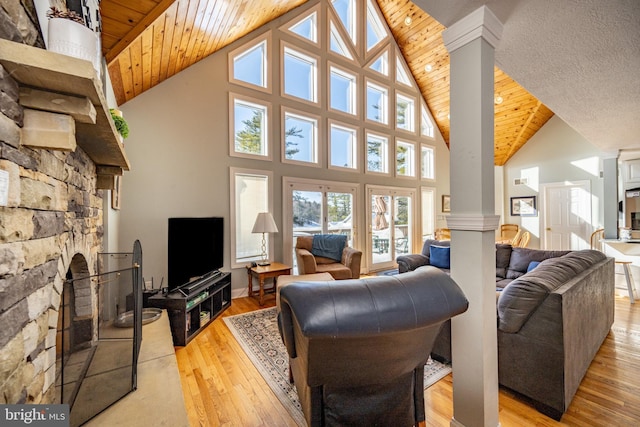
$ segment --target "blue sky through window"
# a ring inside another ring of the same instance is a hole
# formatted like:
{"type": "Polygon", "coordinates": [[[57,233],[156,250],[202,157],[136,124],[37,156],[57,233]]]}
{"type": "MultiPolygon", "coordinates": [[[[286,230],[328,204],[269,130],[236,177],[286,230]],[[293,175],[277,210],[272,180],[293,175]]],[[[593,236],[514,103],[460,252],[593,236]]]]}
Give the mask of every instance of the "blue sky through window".
{"type": "Polygon", "coordinates": [[[306,118],[299,116],[285,113],[285,129],[287,133],[293,132],[298,136],[290,135],[286,135],[285,159],[307,162],[316,162],[316,133],[317,124],[315,120],[306,118]]]}
{"type": "Polygon", "coordinates": [[[315,102],[315,64],[303,57],[295,54],[296,53],[285,48],[284,61],[284,92],[289,95],[315,102]]]}
{"type": "Polygon", "coordinates": [[[332,125],[331,128],[331,165],[334,166],[349,168],[356,168],[354,155],[356,140],[355,130],[345,128],[332,125]]]}
{"type": "Polygon", "coordinates": [[[266,41],[263,42],[247,51],[235,57],[233,70],[235,79],[253,84],[262,87],[266,87],[265,69],[266,71],[266,41]]]}

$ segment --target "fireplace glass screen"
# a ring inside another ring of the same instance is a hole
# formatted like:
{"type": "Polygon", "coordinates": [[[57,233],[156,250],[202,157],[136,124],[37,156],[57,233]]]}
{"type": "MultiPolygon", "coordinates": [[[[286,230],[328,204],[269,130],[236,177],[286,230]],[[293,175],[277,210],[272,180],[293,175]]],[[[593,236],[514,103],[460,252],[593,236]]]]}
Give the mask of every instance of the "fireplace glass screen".
{"type": "MultiPolygon", "coordinates": [[[[69,271],[64,285],[58,324],[56,389],[60,403],[70,404],[70,426],[82,425],[136,388],[137,360],[141,342],[142,320],[142,258],[140,244],[136,241],[133,253],[98,253],[98,273],[94,276],[74,274],[73,268],[69,271]],[[92,286],[95,290],[97,302],[88,310],[82,307],[92,300],[92,286]],[[86,313],[97,313],[97,317],[86,313]]],[[[79,271],[89,271],[85,268],[79,271]]]]}

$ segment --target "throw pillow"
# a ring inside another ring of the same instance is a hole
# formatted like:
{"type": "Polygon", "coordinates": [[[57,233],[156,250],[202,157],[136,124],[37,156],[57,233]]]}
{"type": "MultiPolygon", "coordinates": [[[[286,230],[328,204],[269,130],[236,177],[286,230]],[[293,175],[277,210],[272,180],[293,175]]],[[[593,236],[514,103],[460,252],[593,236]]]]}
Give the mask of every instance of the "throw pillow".
{"type": "Polygon", "coordinates": [[[527,273],[531,271],[539,265],[541,263],[538,261],[531,261],[528,266],[527,269],[527,273]]]}
{"type": "Polygon", "coordinates": [[[430,263],[431,265],[439,268],[450,269],[450,247],[445,247],[441,246],[431,245],[430,248],[430,263]]]}

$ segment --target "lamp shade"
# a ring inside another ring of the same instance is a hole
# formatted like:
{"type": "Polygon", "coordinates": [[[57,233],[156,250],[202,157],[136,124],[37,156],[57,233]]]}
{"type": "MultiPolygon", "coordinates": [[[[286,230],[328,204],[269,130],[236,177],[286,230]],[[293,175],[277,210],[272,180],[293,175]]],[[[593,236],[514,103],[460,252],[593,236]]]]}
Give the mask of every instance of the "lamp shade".
{"type": "Polygon", "coordinates": [[[260,212],[257,217],[252,230],[252,233],[277,233],[278,230],[272,215],[268,212],[260,212]]]}

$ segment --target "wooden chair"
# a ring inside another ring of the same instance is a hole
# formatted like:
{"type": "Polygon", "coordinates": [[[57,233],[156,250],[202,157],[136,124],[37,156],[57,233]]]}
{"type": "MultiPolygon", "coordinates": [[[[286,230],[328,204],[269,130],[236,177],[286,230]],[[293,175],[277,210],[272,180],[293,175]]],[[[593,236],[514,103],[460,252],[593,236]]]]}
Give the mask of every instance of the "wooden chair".
{"type": "Polygon", "coordinates": [[[526,231],[520,235],[520,237],[516,245],[513,246],[515,246],[525,248],[528,246],[530,239],[530,232],[526,231]]]}
{"type": "Polygon", "coordinates": [[[520,230],[519,225],[515,224],[502,224],[500,227],[500,239],[503,240],[512,240],[519,234],[520,230]]]}
{"type": "Polygon", "coordinates": [[[446,228],[440,228],[435,230],[435,239],[438,240],[451,240],[451,234],[450,229],[446,228]]]}
{"type": "MultiPolygon", "coordinates": [[[[625,277],[631,305],[635,303],[635,295],[634,297],[635,284],[634,280],[631,274],[630,265],[633,263],[630,261],[624,261],[615,259],[615,263],[622,266],[625,277]]],[[[602,241],[604,237],[604,229],[601,228],[596,230],[591,234],[590,241],[591,250],[592,249],[604,252],[603,247],[602,241]]]]}
{"type": "Polygon", "coordinates": [[[517,247],[520,240],[521,236],[520,231],[519,229],[515,236],[511,239],[510,244],[515,247],[516,245],[517,247]]]}

